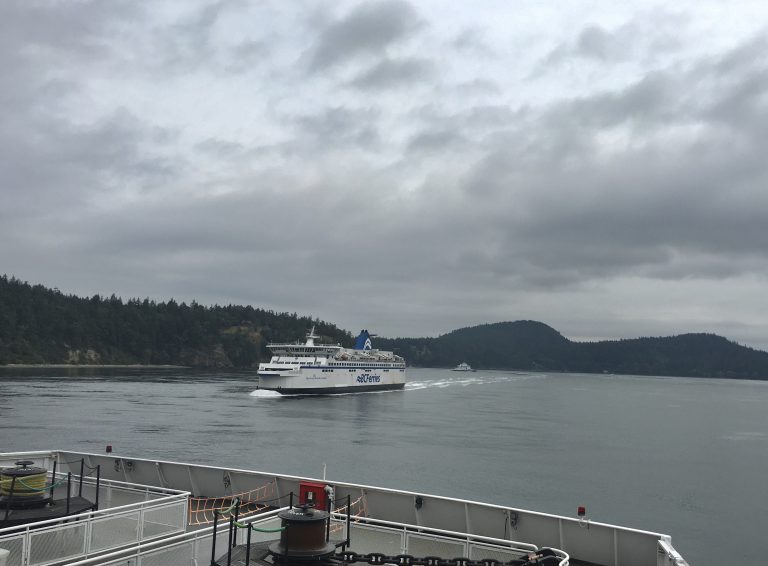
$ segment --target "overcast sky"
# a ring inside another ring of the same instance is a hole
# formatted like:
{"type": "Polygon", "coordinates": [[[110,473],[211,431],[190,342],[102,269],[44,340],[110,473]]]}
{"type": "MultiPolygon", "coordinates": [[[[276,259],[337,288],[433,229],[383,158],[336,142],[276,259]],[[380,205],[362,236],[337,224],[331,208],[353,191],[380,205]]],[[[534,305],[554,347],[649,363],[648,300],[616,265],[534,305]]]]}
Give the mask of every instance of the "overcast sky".
{"type": "Polygon", "coordinates": [[[353,332],[365,327],[384,336],[432,336],[479,323],[526,319],[543,321],[575,340],[714,332],[755,348],[768,349],[768,6],[765,2],[478,1],[464,2],[385,0],[371,2],[231,1],[64,1],[2,0],[0,8],[0,272],[75,294],[241,304],[320,317],[353,332]]]}

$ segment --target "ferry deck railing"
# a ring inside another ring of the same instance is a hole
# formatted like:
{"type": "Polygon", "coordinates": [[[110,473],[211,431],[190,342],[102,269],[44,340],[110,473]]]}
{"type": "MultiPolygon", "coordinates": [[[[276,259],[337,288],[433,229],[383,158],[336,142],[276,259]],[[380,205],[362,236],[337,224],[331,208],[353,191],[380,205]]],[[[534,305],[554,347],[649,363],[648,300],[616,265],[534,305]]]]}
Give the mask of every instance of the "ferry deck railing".
{"type": "MultiPolygon", "coordinates": [[[[479,535],[358,516],[351,516],[350,549],[358,553],[379,552],[391,554],[409,554],[415,556],[443,556],[447,558],[462,556],[476,561],[491,558],[504,562],[517,558],[540,549],[536,545],[528,543],[479,535]]],[[[346,516],[338,513],[332,513],[332,522],[346,530],[346,516]]],[[[570,558],[567,553],[558,549],[553,549],[560,559],[559,566],[568,566],[570,558]]],[[[342,535],[346,537],[346,531],[342,530],[342,535]]]]}
{"type": "MultiPolygon", "coordinates": [[[[107,495],[101,497],[102,502],[112,499],[145,499],[140,501],[27,524],[0,529],[0,557],[5,560],[5,566],[40,566],[74,560],[182,532],[186,529],[188,509],[189,492],[101,479],[99,488],[107,495]]],[[[96,490],[95,478],[83,478],[83,487],[96,490]]],[[[72,489],[81,489],[79,485],[72,485],[72,489]]]]}
{"type": "MultiPolygon", "coordinates": [[[[443,555],[449,558],[461,555],[474,560],[489,558],[505,561],[517,558],[537,548],[529,544],[462,533],[426,528],[395,522],[356,517],[354,522],[350,524],[352,530],[350,550],[357,552],[377,551],[394,554],[443,555]]],[[[213,526],[147,543],[101,556],[70,563],[69,566],[146,566],[206,564],[211,560],[213,526]]],[[[239,520],[243,523],[266,528],[279,526],[280,521],[277,515],[284,508],[239,520]]],[[[218,529],[215,547],[225,554],[229,538],[228,529],[218,529]]],[[[274,534],[253,532],[251,542],[274,539],[274,534]]],[[[564,552],[557,550],[561,566],[569,566],[569,556],[564,552]]],[[[238,529],[234,544],[244,544],[247,534],[238,529]]],[[[345,520],[335,518],[334,522],[346,528],[345,520]]],[[[345,531],[339,538],[347,536],[345,531]]]]}

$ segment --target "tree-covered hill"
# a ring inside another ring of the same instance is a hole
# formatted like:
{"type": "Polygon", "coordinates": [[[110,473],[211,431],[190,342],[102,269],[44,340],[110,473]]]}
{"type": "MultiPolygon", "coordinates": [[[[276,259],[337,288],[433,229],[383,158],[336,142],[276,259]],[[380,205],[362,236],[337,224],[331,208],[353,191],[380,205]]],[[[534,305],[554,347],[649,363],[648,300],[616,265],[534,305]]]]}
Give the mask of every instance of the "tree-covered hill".
{"type": "Polygon", "coordinates": [[[768,353],[743,346],[713,334],[687,334],[671,337],[651,337],[610,341],[580,343],[569,340],[547,325],[533,321],[519,321],[483,325],[460,329],[435,338],[412,338],[378,339],[378,347],[393,350],[404,357],[412,365],[430,367],[452,367],[464,361],[476,368],[484,368],[630,374],[736,378],[751,379],[768,379],[768,353]]]}
{"type": "Polygon", "coordinates": [[[0,364],[169,364],[202,367],[253,367],[268,355],[266,344],[273,341],[294,341],[302,338],[313,324],[318,334],[329,342],[351,345],[351,335],[332,324],[297,315],[234,305],[206,307],[195,303],[160,302],[132,299],[126,302],[114,296],[82,298],[4,276],[0,280],[0,364]]]}
{"type": "MultiPolygon", "coordinates": [[[[0,364],[167,364],[200,367],[226,367],[251,368],[268,358],[267,342],[292,342],[303,337],[313,325],[323,341],[351,346],[352,335],[334,325],[305,316],[234,305],[208,307],[197,304],[132,299],[125,302],[116,296],[82,298],[4,276],[0,278],[0,364]]],[[[569,340],[542,322],[516,321],[462,328],[435,338],[377,338],[374,346],[401,354],[411,366],[452,367],[464,361],[479,369],[500,369],[764,379],[768,379],[768,353],[748,348],[712,334],[685,334],[681,336],[581,343],[569,340]]]]}
{"type": "Polygon", "coordinates": [[[543,323],[532,321],[518,321],[483,325],[456,330],[436,338],[415,338],[377,339],[376,345],[383,349],[390,349],[403,356],[412,365],[431,367],[450,367],[464,361],[477,368],[532,369],[537,368],[563,371],[571,343],[556,331],[543,323]]]}

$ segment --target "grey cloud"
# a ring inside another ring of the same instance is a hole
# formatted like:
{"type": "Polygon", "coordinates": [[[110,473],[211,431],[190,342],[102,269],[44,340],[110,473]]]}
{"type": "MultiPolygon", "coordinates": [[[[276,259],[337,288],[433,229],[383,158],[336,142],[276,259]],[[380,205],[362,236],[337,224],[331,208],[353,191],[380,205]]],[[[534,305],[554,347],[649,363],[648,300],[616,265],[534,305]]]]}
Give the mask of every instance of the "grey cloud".
{"type": "Polygon", "coordinates": [[[574,39],[562,42],[552,49],[542,62],[543,67],[558,66],[572,59],[591,60],[602,64],[623,62],[632,59],[654,58],[659,54],[667,55],[680,47],[679,33],[681,27],[685,25],[685,18],[675,13],[656,11],[648,13],[641,13],[631,20],[611,30],[606,29],[599,25],[589,24],[583,27],[574,39]]]}
{"type": "Polygon", "coordinates": [[[460,95],[486,95],[493,96],[501,93],[502,91],[498,83],[494,81],[486,79],[475,79],[475,80],[460,83],[454,86],[456,92],[460,95]]]}
{"type": "Polygon", "coordinates": [[[453,48],[457,50],[471,53],[475,55],[479,54],[485,56],[490,56],[494,54],[493,50],[485,40],[484,34],[483,30],[475,27],[471,27],[465,29],[456,36],[450,43],[453,48]]]}
{"type": "Polygon", "coordinates": [[[243,72],[262,65],[270,56],[272,49],[270,44],[266,39],[260,40],[247,40],[233,47],[223,58],[227,61],[226,70],[233,72],[243,72]]]}
{"type": "Polygon", "coordinates": [[[639,130],[653,129],[670,121],[683,122],[690,119],[696,107],[689,107],[683,102],[691,96],[685,89],[684,80],[669,73],[651,72],[620,92],[594,93],[584,97],[558,103],[548,112],[547,119],[553,121],[553,126],[562,128],[568,126],[589,132],[595,129],[606,129],[622,125],[628,125],[639,130]]]}
{"type": "Polygon", "coordinates": [[[413,7],[403,0],[381,0],[361,4],[344,17],[328,25],[321,32],[310,53],[310,71],[318,71],[347,61],[362,55],[378,55],[389,46],[410,36],[421,27],[422,23],[413,7]]]}
{"type": "MultiPolygon", "coordinates": [[[[194,98],[167,119],[151,107],[154,124],[136,109],[158,97],[184,95],[174,90],[179,76],[203,98],[221,73],[234,73],[284,52],[262,34],[225,42],[214,32],[224,17],[235,18],[235,4],[198,8],[180,26],[162,26],[146,14],[127,12],[125,29],[104,13],[105,32],[89,26],[78,40],[53,29],[49,47],[27,49],[20,33],[12,41],[0,33],[4,112],[0,114],[0,177],[3,181],[0,232],[4,271],[74,292],[244,303],[315,314],[343,324],[371,321],[381,332],[426,333],[496,318],[544,318],[567,332],[571,309],[589,289],[617,292],[617,302],[635,302],[626,278],[651,286],[698,281],[733,284],[768,277],[768,166],[764,158],[767,126],[765,44],[759,37],[724,55],[705,56],[621,77],[624,86],[574,97],[563,89],[545,104],[511,90],[507,76],[486,80],[476,68],[452,67],[447,79],[436,73],[439,56],[429,46],[410,59],[408,42],[424,24],[407,3],[363,4],[324,26],[307,57],[322,71],[349,63],[339,75],[287,70],[271,81],[264,75],[235,77],[236,92],[219,80],[210,96],[232,97],[232,108],[209,116],[195,113],[194,98]],[[239,51],[244,66],[225,66],[232,50],[239,51]],[[180,74],[158,81],[172,61],[180,74]],[[552,303],[565,314],[549,316],[541,310],[552,303]],[[134,51],[128,48],[136,38],[148,39],[134,51]],[[125,77],[116,73],[133,56],[125,77]],[[156,41],[161,33],[173,35],[166,43],[156,41]],[[141,60],[157,49],[152,63],[141,60]],[[521,99],[520,107],[502,103],[521,99]]],[[[602,29],[605,35],[584,33],[566,44],[569,56],[601,62],[619,29],[602,29]]],[[[652,52],[666,33],[631,38],[623,54],[634,62],[652,52]]],[[[284,61],[263,63],[267,66],[293,62],[304,40],[296,33],[284,61]]],[[[468,34],[454,48],[472,54],[474,35],[468,34]]],[[[584,300],[583,312],[603,306],[584,300]]]]}
{"type": "Polygon", "coordinates": [[[120,34],[121,26],[129,22],[141,21],[143,15],[133,3],[117,1],[108,5],[102,2],[92,1],[73,3],[32,3],[12,0],[0,3],[0,101],[3,107],[3,118],[15,123],[40,114],[55,114],[63,102],[80,91],[79,80],[68,74],[71,69],[80,65],[92,68],[99,65],[107,65],[116,52],[110,38],[120,34]]]}
{"type": "Polygon", "coordinates": [[[243,144],[226,140],[218,139],[208,139],[195,145],[196,149],[206,155],[222,159],[229,159],[242,156],[249,150],[243,144]]]}
{"type": "Polygon", "coordinates": [[[544,61],[545,65],[557,65],[573,57],[580,57],[602,61],[612,61],[625,59],[628,55],[628,51],[631,47],[630,39],[620,34],[612,34],[597,25],[589,25],[583,29],[573,41],[561,43],[548,54],[544,61]]]}
{"type": "Polygon", "coordinates": [[[379,90],[396,88],[414,84],[420,84],[430,79],[434,74],[433,63],[424,59],[402,59],[398,60],[384,59],[352,80],[350,84],[355,87],[362,90],[379,90]]]}
{"type": "Polygon", "coordinates": [[[310,115],[298,117],[295,121],[304,132],[324,145],[329,144],[352,143],[361,147],[370,147],[378,142],[379,136],[376,124],[379,113],[372,109],[358,110],[352,110],[339,107],[328,109],[318,115],[310,115]]]}
{"type": "Polygon", "coordinates": [[[730,125],[737,131],[744,133],[755,131],[761,136],[768,134],[768,128],[766,91],[768,93],[768,65],[765,60],[765,53],[768,48],[768,40],[763,33],[752,40],[732,50],[723,56],[706,60],[692,70],[691,76],[699,87],[720,93],[719,97],[709,99],[705,98],[700,102],[700,106],[706,106],[706,117],[720,123],[730,125]],[[762,128],[755,128],[762,123],[762,128]]]}
{"type": "Polygon", "coordinates": [[[431,131],[424,131],[412,137],[408,143],[408,151],[440,151],[453,148],[457,149],[465,145],[468,140],[460,133],[454,130],[435,130],[431,131]]]}
{"type": "Polygon", "coordinates": [[[110,49],[110,39],[113,34],[119,34],[122,27],[128,21],[141,19],[142,9],[134,3],[122,0],[107,3],[91,0],[76,3],[38,2],[33,3],[22,0],[9,0],[0,3],[0,44],[4,53],[19,53],[21,45],[27,46],[26,53],[32,51],[29,47],[34,46],[38,57],[58,58],[69,52],[84,60],[102,59],[115,55],[110,49]]]}
{"type": "Polygon", "coordinates": [[[618,52],[619,54],[626,51],[627,46],[622,44],[620,38],[621,34],[613,35],[608,33],[598,26],[590,26],[582,30],[575,42],[574,49],[574,53],[583,57],[597,59],[603,61],[616,57],[618,52]]]}
{"type": "Polygon", "coordinates": [[[574,101],[561,101],[541,111],[515,114],[515,120],[500,120],[496,134],[477,139],[484,151],[460,182],[468,198],[482,203],[474,213],[503,230],[494,237],[498,243],[486,258],[488,269],[508,277],[510,265],[527,285],[565,286],[627,274],[652,278],[688,277],[707,278],[741,275],[752,272],[766,274],[768,235],[764,228],[768,223],[768,166],[762,158],[766,103],[757,93],[764,92],[766,62],[731,67],[705,60],[682,74],[675,70],[655,73],[618,92],[593,94],[574,101]],[[713,115],[720,108],[731,109],[728,113],[713,115]],[[612,136],[617,138],[613,149],[608,143],[612,136]],[[734,100],[743,102],[734,109],[734,100]]]}
{"type": "Polygon", "coordinates": [[[26,233],[37,229],[38,222],[48,222],[48,215],[73,213],[79,215],[96,201],[107,198],[111,191],[149,190],[158,183],[165,183],[176,177],[183,166],[182,160],[172,160],[160,157],[150,148],[164,145],[173,140],[173,133],[145,124],[124,110],[92,124],[76,125],[50,117],[27,116],[18,127],[31,128],[30,133],[24,136],[14,135],[18,130],[0,132],[0,174],[9,197],[0,212],[6,219],[2,228],[5,233],[26,233]]]}
{"type": "Polygon", "coordinates": [[[179,74],[186,73],[204,66],[214,69],[239,70],[244,64],[243,57],[248,59],[266,47],[260,41],[248,40],[225,51],[226,57],[219,52],[224,48],[213,41],[213,33],[222,16],[232,9],[241,5],[240,0],[218,0],[207,4],[192,12],[179,22],[153,29],[148,37],[151,53],[145,53],[144,64],[151,69],[165,73],[179,74]]]}
{"type": "Polygon", "coordinates": [[[413,116],[425,124],[409,138],[408,151],[425,151],[432,152],[446,150],[469,150],[473,146],[483,148],[483,138],[491,131],[513,126],[517,119],[517,114],[507,106],[493,105],[477,105],[457,114],[445,116],[434,106],[423,107],[413,112],[413,116]]]}

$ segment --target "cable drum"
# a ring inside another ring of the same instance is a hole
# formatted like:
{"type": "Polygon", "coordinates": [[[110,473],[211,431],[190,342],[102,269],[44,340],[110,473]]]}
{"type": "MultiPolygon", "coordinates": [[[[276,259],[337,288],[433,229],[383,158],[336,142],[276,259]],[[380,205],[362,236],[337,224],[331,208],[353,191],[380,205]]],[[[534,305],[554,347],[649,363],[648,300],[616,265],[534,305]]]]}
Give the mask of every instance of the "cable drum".
{"type": "Polygon", "coordinates": [[[0,469],[0,506],[9,506],[13,508],[20,508],[42,506],[48,500],[47,487],[47,471],[42,468],[32,466],[33,461],[26,460],[15,463],[17,467],[0,469]]]}

